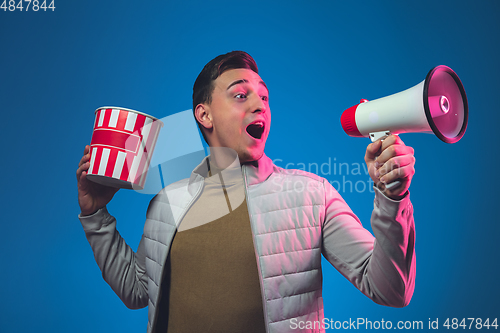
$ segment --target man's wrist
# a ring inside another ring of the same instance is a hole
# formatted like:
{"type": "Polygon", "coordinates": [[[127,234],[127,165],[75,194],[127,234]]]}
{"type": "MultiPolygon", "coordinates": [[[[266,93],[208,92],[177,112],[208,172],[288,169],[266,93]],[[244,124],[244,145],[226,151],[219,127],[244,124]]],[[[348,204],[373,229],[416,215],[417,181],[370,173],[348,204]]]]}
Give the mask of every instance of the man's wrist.
{"type": "Polygon", "coordinates": [[[98,208],[97,210],[89,212],[90,211],[87,211],[81,210],[80,217],[88,217],[96,214],[99,210],[98,208]]]}
{"type": "Polygon", "coordinates": [[[383,194],[390,199],[394,200],[395,201],[400,201],[407,195],[408,191],[407,190],[404,194],[400,195],[390,195],[386,193],[388,192],[384,191],[383,190],[383,194]]]}
{"type": "Polygon", "coordinates": [[[378,190],[382,195],[389,199],[393,201],[400,201],[404,199],[408,194],[409,192],[408,190],[404,193],[401,195],[390,195],[388,194],[386,189],[376,185],[374,185],[374,188],[378,190]]]}

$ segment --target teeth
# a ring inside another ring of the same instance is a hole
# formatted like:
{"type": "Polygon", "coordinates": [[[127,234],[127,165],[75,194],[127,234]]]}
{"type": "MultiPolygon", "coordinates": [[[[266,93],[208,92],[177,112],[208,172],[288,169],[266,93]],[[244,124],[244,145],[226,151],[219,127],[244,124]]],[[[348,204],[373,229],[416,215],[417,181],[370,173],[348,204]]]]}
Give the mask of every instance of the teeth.
{"type": "Polygon", "coordinates": [[[253,123],[253,125],[257,125],[261,127],[265,126],[264,125],[262,121],[258,121],[258,122],[253,123]]]}

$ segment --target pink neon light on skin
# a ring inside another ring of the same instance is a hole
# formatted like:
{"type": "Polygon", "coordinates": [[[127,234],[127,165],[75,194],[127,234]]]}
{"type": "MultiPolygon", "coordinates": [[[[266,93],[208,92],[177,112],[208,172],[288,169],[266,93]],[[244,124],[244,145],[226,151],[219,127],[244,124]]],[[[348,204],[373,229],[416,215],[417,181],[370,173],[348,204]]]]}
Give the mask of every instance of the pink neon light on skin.
{"type": "Polygon", "coordinates": [[[207,129],[205,133],[207,137],[211,147],[228,147],[237,152],[241,164],[257,160],[263,155],[266,141],[270,130],[271,116],[269,105],[269,92],[265,84],[258,74],[248,69],[232,69],[221,74],[214,82],[214,90],[212,94],[212,100],[210,104],[198,104],[195,113],[200,123],[207,129]]]}

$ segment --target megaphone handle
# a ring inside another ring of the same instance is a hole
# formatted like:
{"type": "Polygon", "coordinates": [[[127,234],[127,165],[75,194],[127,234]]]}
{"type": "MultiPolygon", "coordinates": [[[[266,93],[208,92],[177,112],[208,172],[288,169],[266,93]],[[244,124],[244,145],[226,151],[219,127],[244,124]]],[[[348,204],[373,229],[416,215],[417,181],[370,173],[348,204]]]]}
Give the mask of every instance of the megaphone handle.
{"type": "MultiPolygon", "coordinates": [[[[377,132],[369,133],[369,136],[372,142],[374,142],[380,139],[382,141],[386,138],[391,134],[390,131],[379,131],[381,132],[377,132]]],[[[397,188],[400,184],[401,186],[401,181],[397,180],[395,180],[395,181],[385,185],[386,189],[388,189],[397,188]]]]}

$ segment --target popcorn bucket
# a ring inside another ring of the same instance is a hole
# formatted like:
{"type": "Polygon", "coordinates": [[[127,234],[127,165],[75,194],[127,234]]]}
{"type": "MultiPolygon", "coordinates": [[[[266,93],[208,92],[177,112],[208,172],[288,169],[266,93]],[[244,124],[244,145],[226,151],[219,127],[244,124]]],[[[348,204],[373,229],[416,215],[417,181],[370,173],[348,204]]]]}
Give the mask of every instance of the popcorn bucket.
{"type": "Polygon", "coordinates": [[[163,123],[158,119],[138,111],[117,107],[102,107],[95,110],[96,115],[90,147],[90,166],[87,173],[87,179],[100,184],[113,187],[140,190],[144,188],[147,173],[158,135],[163,123]]]}

